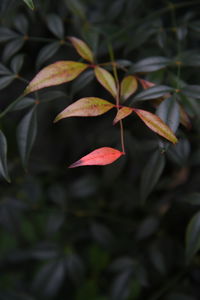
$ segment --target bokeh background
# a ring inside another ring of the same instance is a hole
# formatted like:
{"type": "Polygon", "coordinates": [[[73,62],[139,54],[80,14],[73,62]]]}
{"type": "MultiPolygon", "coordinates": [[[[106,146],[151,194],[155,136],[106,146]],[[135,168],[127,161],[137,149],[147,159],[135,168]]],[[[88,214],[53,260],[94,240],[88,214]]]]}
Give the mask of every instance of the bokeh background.
{"type": "MultiPolygon", "coordinates": [[[[131,116],[124,121],[126,151],[127,155],[113,164],[103,167],[66,168],[73,162],[94,149],[105,146],[120,148],[119,127],[113,127],[114,110],[97,118],[69,118],[53,124],[54,117],[70,103],[82,97],[89,96],[102,97],[113,102],[111,97],[95,80],[92,70],[86,72],[73,82],[42,90],[27,97],[0,120],[1,129],[7,141],[8,149],[7,167],[11,183],[7,183],[8,175],[5,171],[5,158],[1,156],[0,168],[2,176],[0,184],[0,300],[38,300],[42,299],[111,300],[198,300],[200,296],[200,257],[198,252],[200,245],[200,176],[199,172],[200,158],[200,99],[199,73],[200,59],[199,51],[200,29],[200,1],[175,1],[103,0],[99,1],[87,0],[34,0],[35,10],[31,10],[21,0],[0,0],[0,100],[1,112],[20,95],[29,82],[42,67],[59,60],[82,61],[67,39],[68,35],[84,39],[93,50],[99,62],[110,62],[109,47],[113,50],[116,61],[130,73],[134,72],[137,62],[147,58],[144,68],[139,64],[139,76],[157,84],[179,87],[186,86],[186,91],[178,99],[188,114],[191,124],[191,128],[180,125],[176,132],[180,142],[175,146],[165,142],[152,132],[136,117],[131,116]],[[25,149],[19,136],[25,136],[26,145],[25,149]]],[[[136,103],[138,107],[155,112],[150,101],[136,103]]],[[[175,117],[173,109],[167,121],[173,123],[175,117]]],[[[119,71],[119,78],[124,77],[124,71],[119,71]]]]}

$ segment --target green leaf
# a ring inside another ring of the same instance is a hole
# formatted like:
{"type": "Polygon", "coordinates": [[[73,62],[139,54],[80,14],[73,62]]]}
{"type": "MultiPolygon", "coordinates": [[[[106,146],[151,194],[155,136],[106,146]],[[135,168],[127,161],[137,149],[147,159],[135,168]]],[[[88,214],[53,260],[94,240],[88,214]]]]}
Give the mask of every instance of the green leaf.
{"type": "Polygon", "coordinates": [[[36,137],[37,129],[36,110],[36,106],[34,106],[23,118],[19,124],[17,128],[17,141],[20,154],[22,162],[24,167],[26,167],[29,158],[30,152],[34,143],[36,137]]]}
{"type": "Polygon", "coordinates": [[[16,53],[22,48],[25,42],[25,40],[21,37],[19,38],[17,38],[11,41],[5,46],[2,57],[2,60],[6,62],[7,61],[16,53]]]}
{"type": "Polygon", "coordinates": [[[12,75],[8,76],[5,76],[0,78],[0,90],[6,88],[9,84],[10,86],[11,82],[16,78],[12,75]]]}
{"type": "Polygon", "coordinates": [[[183,88],[181,90],[182,93],[187,96],[195,99],[200,99],[200,85],[188,85],[183,88]]]}
{"type": "Polygon", "coordinates": [[[58,43],[57,41],[49,44],[48,44],[41,49],[39,53],[37,58],[36,63],[37,68],[43,64],[49,59],[57,52],[61,45],[59,41],[58,43]]]}
{"type": "Polygon", "coordinates": [[[26,3],[29,8],[33,10],[34,8],[34,4],[32,0],[21,0],[24,1],[26,3]]]}
{"type": "Polygon", "coordinates": [[[133,98],[132,102],[141,101],[147,100],[156,99],[160,97],[161,97],[167,93],[173,92],[174,90],[174,89],[168,86],[161,85],[157,85],[143,91],[139,93],[133,98]]]}
{"type": "Polygon", "coordinates": [[[6,138],[2,131],[0,129],[0,175],[4,178],[9,182],[10,182],[10,178],[8,173],[7,160],[7,143],[6,138]]]}
{"type": "Polygon", "coordinates": [[[18,34],[10,29],[5,27],[0,27],[0,42],[6,42],[8,41],[16,38],[19,37],[19,34],[18,34]]]}
{"type": "Polygon", "coordinates": [[[75,82],[72,83],[72,93],[74,94],[80,91],[81,90],[87,85],[94,79],[94,74],[93,70],[88,70],[86,71],[77,78],[75,82]]]}
{"type": "Polygon", "coordinates": [[[71,81],[74,79],[88,67],[88,65],[87,64],[71,61],[59,61],[50,65],[49,65],[41,70],[32,80],[29,84],[27,88],[25,89],[24,94],[27,94],[32,92],[46,87],[58,85],[67,82],[71,81]]]}
{"type": "Polygon", "coordinates": [[[17,15],[14,21],[14,25],[17,30],[24,35],[26,35],[28,31],[28,24],[29,26],[27,19],[23,14],[18,14],[20,15],[17,15]]]}
{"type": "Polygon", "coordinates": [[[58,15],[52,13],[47,16],[47,25],[49,29],[54,35],[60,39],[63,39],[64,35],[64,30],[63,23],[61,19],[58,15]]]}
{"type": "Polygon", "coordinates": [[[170,147],[169,148],[167,152],[167,156],[174,162],[178,165],[181,166],[185,166],[187,163],[190,153],[190,144],[188,140],[184,138],[180,138],[178,143],[177,144],[170,147]]]}
{"type": "Polygon", "coordinates": [[[12,72],[6,67],[1,63],[0,64],[0,75],[12,75],[12,72]]]}
{"type": "Polygon", "coordinates": [[[15,56],[12,60],[10,65],[11,69],[15,75],[16,74],[21,70],[21,69],[23,65],[24,59],[24,55],[20,54],[19,54],[15,56]]]}
{"type": "Polygon", "coordinates": [[[148,161],[143,170],[141,179],[140,188],[140,193],[143,204],[157,183],[163,171],[165,164],[165,156],[159,151],[155,151],[148,161]]]}
{"type": "Polygon", "coordinates": [[[171,61],[171,60],[165,57],[150,57],[143,59],[133,65],[130,70],[132,72],[136,72],[134,73],[141,72],[151,72],[159,70],[169,65],[171,61]]]}
{"type": "Polygon", "coordinates": [[[176,102],[176,98],[174,97],[170,97],[161,102],[161,103],[158,107],[156,113],[163,121],[164,122],[170,127],[173,132],[177,132],[176,131],[179,125],[179,119],[180,111],[178,103],[176,102]]]}
{"type": "Polygon", "coordinates": [[[190,221],[187,227],[186,236],[186,260],[189,264],[190,261],[200,248],[200,212],[199,212],[195,214],[190,221]]]}
{"type": "Polygon", "coordinates": [[[24,109],[34,105],[35,104],[35,100],[33,98],[25,97],[19,102],[18,102],[11,107],[13,108],[9,111],[16,111],[24,109]]]}

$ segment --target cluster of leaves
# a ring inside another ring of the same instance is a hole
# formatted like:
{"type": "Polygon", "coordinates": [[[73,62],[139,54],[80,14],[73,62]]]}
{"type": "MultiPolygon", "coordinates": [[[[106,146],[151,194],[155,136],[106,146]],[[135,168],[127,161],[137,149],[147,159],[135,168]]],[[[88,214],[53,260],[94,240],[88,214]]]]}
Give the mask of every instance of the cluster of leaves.
{"type": "Polygon", "coordinates": [[[199,146],[200,126],[199,83],[200,77],[198,73],[199,61],[198,45],[199,41],[199,2],[195,1],[165,4],[153,2],[123,0],[94,2],[90,0],[34,1],[12,1],[2,0],[0,4],[0,85],[1,93],[0,172],[2,177],[0,207],[0,269],[1,273],[0,288],[0,299],[59,299],[66,297],[71,299],[116,300],[162,299],[167,300],[197,300],[199,293],[199,224],[200,216],[199,171],[200,157],[199,146]],[[82,155],[81,159],[72,164],[71,168],[84,165],[109,165],[104,168],[67,169],[62,163],[74,161],[82,155]],[[101,115],[101,118],[80,118],[64,120],[69,117],[92,117],[101,115]],[[25,170],[21,170],[21,164],[18,159],[17,147],[25,170]],[[3,180],[12,177],[12,182],[8,185],[3,180]],[[111,125],[119,123],[119,129],[111,125]]]}

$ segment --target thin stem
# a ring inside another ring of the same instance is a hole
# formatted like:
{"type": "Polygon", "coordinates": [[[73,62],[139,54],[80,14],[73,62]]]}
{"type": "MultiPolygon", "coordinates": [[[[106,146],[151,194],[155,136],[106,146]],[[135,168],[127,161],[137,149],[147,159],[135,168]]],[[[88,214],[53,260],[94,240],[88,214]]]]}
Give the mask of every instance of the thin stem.
{"type": "Polygon", "coordinates": [[[49,38],[37,37],[27,37],[27,40],[33,41],[44,42],[55,42],[58,40],[49,38]]]}
{"type": "MultiPolygon", "coordinates": [[[[112,64],[114,77],[116,82],[117,92],[116,98],[116,103],[117,111],[119,111],[120,99],[120,86],[117,71],[116,62],[115,64],[114,53],[111,45],[108,41],[108,48],[112,64]]],[[[119,121],[120,125],[120,136],[122,152],[125,154],[124,136],[124,133],[123,124],[122,120],[119,121]]]]}
{"type": "Polygon", "coordinates": [[[24,93],[22,94],[14,101],[9,105],[8,105],[6,109],[0,113],[0,118],[4,117],[14,106],[24,98],[25,94],[24,93]]]}

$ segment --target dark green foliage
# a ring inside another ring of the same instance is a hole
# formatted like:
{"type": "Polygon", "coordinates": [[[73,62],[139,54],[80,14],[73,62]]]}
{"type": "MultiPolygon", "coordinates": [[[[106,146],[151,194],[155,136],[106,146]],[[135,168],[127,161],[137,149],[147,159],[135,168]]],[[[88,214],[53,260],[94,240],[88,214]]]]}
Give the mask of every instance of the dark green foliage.
{"type": "Polygon", "coordinates": [[[199,172],[200,162],[200,57],[199,53],[200,31],[200,1],[174,1],[170,3],[162,1],[126,0],[99,1],[87,0],[36,0],[32,1],[0,0],[0,91],[1,97],[0,130],[0,300],[62,300],[198,300],[200,293],[200,176],[199,172]],[[155,112],[176,132],[179,142],[176,146],[165,141],[146,128],[140,120],[132,115],[124,120],[126,155],[111,165],[103,167],[87,167],[71,170],[66,168],[73,162],[93,149],[104,146],[118,147],[118,128],[111,126],[115,111],[94,119],[67,119],[57,124],[53,124],[56,115],[75,100],[92,95],[110,100],[110,95],[97,84],[92,70],[87,70],[71,83],[42,90],[19,98],[29,82],[41,68],[59,60],[82,61],[69,43],[68,36],[74,36],[86,41],[96,55],[99,63],[111,60],[110,55],[112,51],[119,66],[119,76],[134,74],[157,85],[144,91],[140,85],[138,92],[127,100],[127,105],[155,112]],[[190,129],[178,124],[181,120],[180,105],[184,109],[192,124],[190,129]],[[164,101],[155,103],[153,99],[164,97],[164,101]]]}

